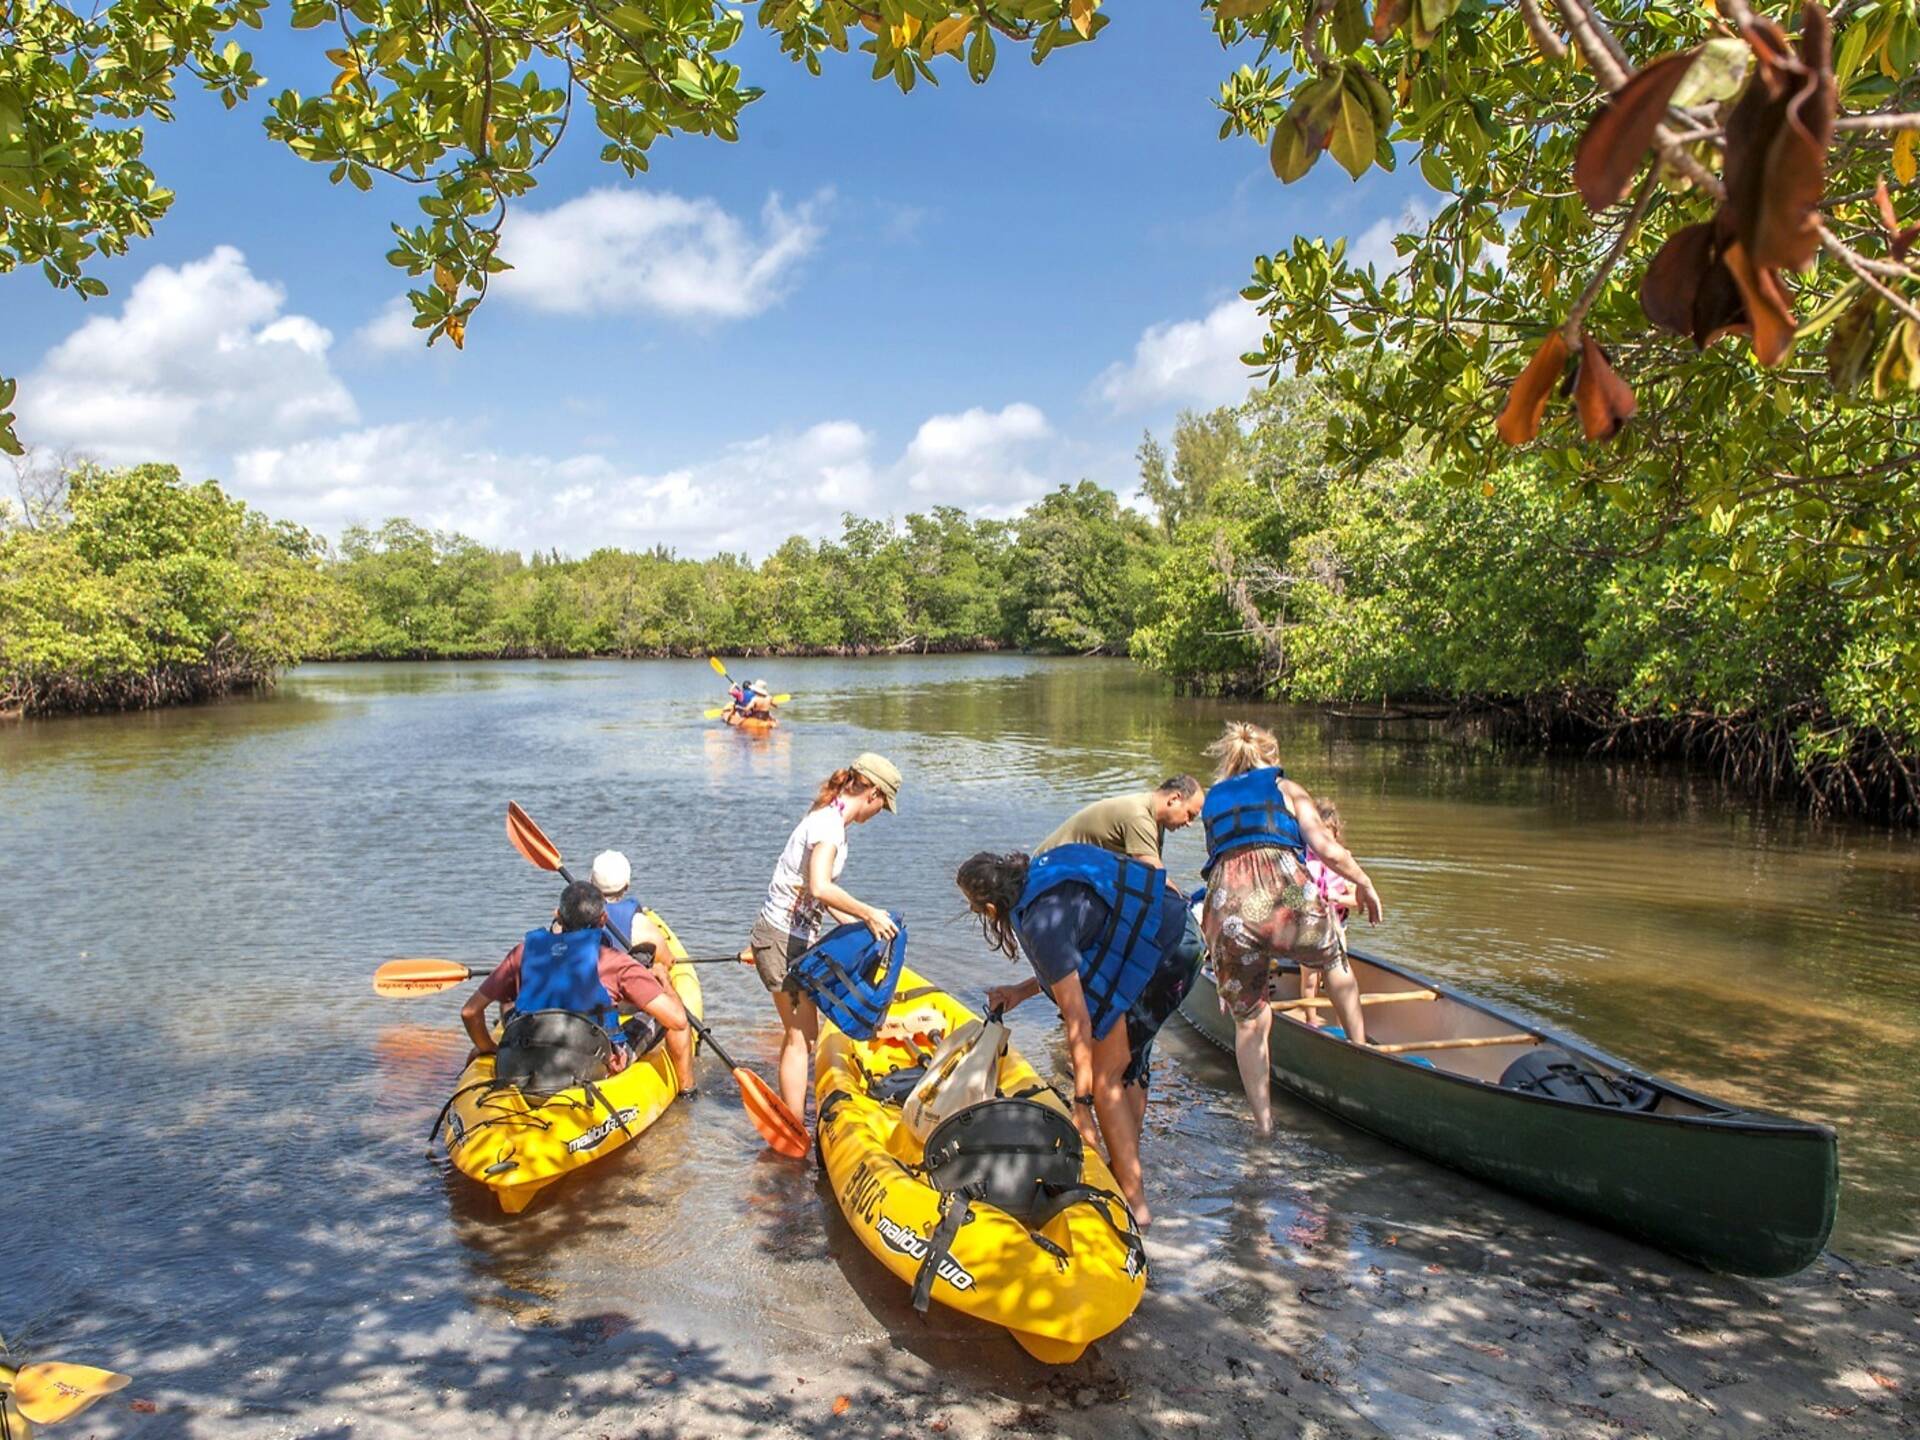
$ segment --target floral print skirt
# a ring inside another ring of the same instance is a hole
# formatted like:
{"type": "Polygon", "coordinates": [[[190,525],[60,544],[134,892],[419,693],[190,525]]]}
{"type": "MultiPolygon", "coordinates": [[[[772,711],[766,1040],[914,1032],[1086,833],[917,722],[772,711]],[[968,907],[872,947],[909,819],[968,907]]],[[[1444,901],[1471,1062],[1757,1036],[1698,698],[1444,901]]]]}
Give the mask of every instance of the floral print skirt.
{"type": "Polygon", "coordinates": [[[1346,965],[1345,934],[1338,916],[1330,910],[1297,853],[1280,847],[1252,846],[1228,853],[1214,867],[1200,922],[1224,1011],[1238,1020],[1250,1017],[1266,1001],[1275,963],[1288,962],[1312,969],[1334,971],[1346,965]]]}

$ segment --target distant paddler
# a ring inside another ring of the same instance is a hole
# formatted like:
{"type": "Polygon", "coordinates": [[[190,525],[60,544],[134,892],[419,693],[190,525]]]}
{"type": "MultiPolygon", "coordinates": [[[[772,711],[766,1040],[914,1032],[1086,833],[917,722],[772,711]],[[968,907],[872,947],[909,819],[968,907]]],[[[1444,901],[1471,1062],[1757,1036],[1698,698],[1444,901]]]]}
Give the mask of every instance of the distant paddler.
{"type": "Polygon", "coordinates": [[[769,726],[777,722],[776,706],[767,681],[763,677],[730,689],[730,703],[724,718],[726,724],[735,725],[750,722],[769,726]]]}
{"type": "Polygon", "coordinates": [[[1259,1134],[1272,1132],[1268,1041],[1272,1018],[1267,992],[1276,964],[1287,962],[1324,973],[1332,1004],[1350,1042],[1365,1043],[1363,1010],[1356,981],[1347,960],[1344,930],[1335,908],[1307,870],[1308,851],[1353,887],[1353,902],[1376,924],[1383,916],[1380,899],[1368,875],[1323,820],[1310,793],[1278,767],[1278,742],[1270,731],[1247,722],[1231,722],[1208,752],[1218,758],[1218,770],[1201,812],[1209,850],[1203,873],[1209,884],[1200,920],[1224,1012],[1235,1021],[1236,1059],[1259,1134]]]}

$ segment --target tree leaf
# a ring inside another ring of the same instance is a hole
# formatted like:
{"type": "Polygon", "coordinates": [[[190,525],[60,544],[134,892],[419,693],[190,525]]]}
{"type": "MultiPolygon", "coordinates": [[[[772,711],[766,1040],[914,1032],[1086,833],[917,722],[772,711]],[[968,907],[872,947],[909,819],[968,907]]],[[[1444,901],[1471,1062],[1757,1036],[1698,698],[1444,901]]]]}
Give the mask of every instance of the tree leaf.
{"type": "Polygon", "coordinates": [[[1585,131],[1576,150],[1574,172],[1576,184],[1589,208],[1597,213],[1620,201],[1651,148],[1656,128],[1663,122],[1670,99],[1694,64],[1698,49],[1671,54],[1643,68],[1609,99],[1585,131]]]}
{"type": "Polygon", "coordinates": [[[1340,103],[1327,146],[1335,159],[1356,180],[1374,163],[1377,139],[1372,116],[1372,108],[1363,86],[1351,81],[1340,89],[1340,103]]]}
{"type": "Polygon", "coordinates": [[[1564,372],[1569,352],[1563,334],[1556,329],[1549,333],[1511,387],[1496,426],[1500,438],[1511,447],[1527,443],[1537,437],[1546,405],[1564,372]]]}
{"type": "Polygon", "coordinates": [[[1581,360],[1574,387],[1574,400],[1586,438],[1591,441],[1610,441],[1637,411],[1637,401],[1633,391],[1616,373],[1601,348],[1587,335],[1583,335],[1581,360]]]}
{"type": "Polygon", "coordinates": [[[1895,178],[1904,186],[1913,184],[1920,171],[1920,133],[1913,130],[1903,130],[1896,135],[1891,152],[1891,165],[1895,178]]]}
{"type": "Polygon", "coordinates": [[[1270,143],[1270,163],[1276,177],[1284,183],[1291,184],[1307,173],[1319,157],[1320,150],[1308,145],[1293,115],[1287,114],[1275,124],[1270,143]]]}
{"type": "Polygon", "coordinates": [[[1795,322],[1790,301],[1776,269],[1754,265],[1742,244],[1737,240],[1725,244],[1720,257],[1738,288],[1752,327],[1752,346],[1755,357],[1761,365],[1771,368],[1779,365],[1791,349],[1795,331],[1795,322]]]}
{"type": "Polygon", "coordinates": [[[1687,107],[1730,99],[1739,93],[1749,68],[1752,53],[1744,40],[1731,36],[1721,36],[1708,40],[1696,49],[1696,59],[1673,94],[1671,102],[1674,106],[1687,107]]]}
{"type": "Polygon", "coordinates": [[[1331,18],[1331,31],[1335,42],[1342,53],[1350,55],[1358,51],[1365,42],[1370,32],[1365,0],[1336,0],[1331,18]]]}
{"type": "Polygon", "coordinates": [[[963,49],[966,36],[976,17],[970,13],[950,17],[935,24],[928,33],[926,49],[931,54],[959,54],[963,49]]]}
{"type": "Polygon", "coordinates": [[[1756,57],[1757,73],[1726,121],[1724,178],[1727,195],[1725,206],[1734,234],[1756,271],[1805,268],[1818,252],[1817,209],[1824,194],[1826,155],[1831,142],[1837,100],[1830,60],[1830,29],[1824,9],[1810,2],[1802,8],[1802,32],[1798,53],[1789,49],[1784,33],[1770,20],[1758,16],[1746,26],[1745,37],[1756,57]]]}
{"type": "Polygon", "coordinates": [[[1375,0],[1371,30],[1372,38],[1377,42],[1384,42],[1405,22],[1410,12],[1412,0],[1375,0]]]}
{"type": "Polygon", "coordinates": [[[1072,26],[1083,39],[1091,38],[1091,27],[1093,12],[1093,0],[1069,0],[1069,15],[1072,26]]]}

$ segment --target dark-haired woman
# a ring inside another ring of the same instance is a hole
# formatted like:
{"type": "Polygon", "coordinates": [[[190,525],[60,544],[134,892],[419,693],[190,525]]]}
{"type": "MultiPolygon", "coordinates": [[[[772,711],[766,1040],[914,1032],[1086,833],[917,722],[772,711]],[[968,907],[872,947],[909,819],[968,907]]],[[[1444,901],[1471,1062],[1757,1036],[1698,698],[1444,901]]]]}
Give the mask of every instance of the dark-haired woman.
{"type": "Polygon", "coordinates": [[[794,1116],[804,1116],[811,1069],[811,1050],[818,1031],[818,1007],[789,977],[790,962],[817,943],[828,920],[864,923],[880,941],[890,940],[898,930],[885,908],[864,903],[836,883],[847,858],[847,827],[864,823],[884,810],[895,811],[901,778],[899,770],[878,754],[864,753],[828,777],[818,791],[807,816],[793,830],[777,862],[762,909],[748,940],[757,974],[774,999],[784,1029],[778,1067],[781,1096],[794,1116]]]}
{"type": "Polygon", "coordinates": [[[1139,1225],[1150,1225],[1139,1152],[1145,1106],[1131,1103],[1129,1084],[1145,1085],[1146,1052],[1193,978],[1199,951],[1188,940],[1185,903],[1160,869],[1090,845],[1068,844],[1038,855],[978,853],[963,863],[955,879],[990,946],[1014,960],[1024,954],[1034,972],[1034,980],[989,990],[989,1005],[1009,1009],[1045,989],[1062,1014],[1073,1075],[1073,1117],[1088,1145],[1103,1139],[1116,1180],[1139,1225]]]}

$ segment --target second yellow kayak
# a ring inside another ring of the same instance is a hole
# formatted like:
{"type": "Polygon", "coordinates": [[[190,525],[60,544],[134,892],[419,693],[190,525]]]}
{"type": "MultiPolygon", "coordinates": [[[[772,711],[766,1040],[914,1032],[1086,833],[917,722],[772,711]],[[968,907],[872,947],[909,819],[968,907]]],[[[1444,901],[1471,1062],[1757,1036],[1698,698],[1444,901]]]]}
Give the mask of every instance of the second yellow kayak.
{"type": "MultiPolygon", "coordinates": [[[[1146,1283],[1144,1246],[1104,1161],[1089,1147],[1078,1179],[1086,1194],[1049,1217],[1035,1230],[1005,1211],[976,1198],[932,1276],[931,1299],[1006,1328],[1031,1355],[1054,1364],[1076,1360],[1089,1344],[1118,1327],[1137,1307],[1146,1283]]],[[[815,1065],[819,1147],[827,1176],[846,1219],[867,1249],[903,1283],[915,1284],[949,1201],[920,1171],[926,1147],[903,1121],[902,1105],[873,1094],[875,1083],[923,1058],[909,1044],[881,1039],[858,1041],[824,1022],[815,1065]]],[[[949,1034],[978,1017],[957,1000],[905,969],[889,1018],[924,1040],[937,1030],[949,1034]]],[[[1009,1047],[999,1063],[998,1095],[1024,1098],[1067,1115],[1067,1108],[1025,1059],[1009,1047]]]]}

